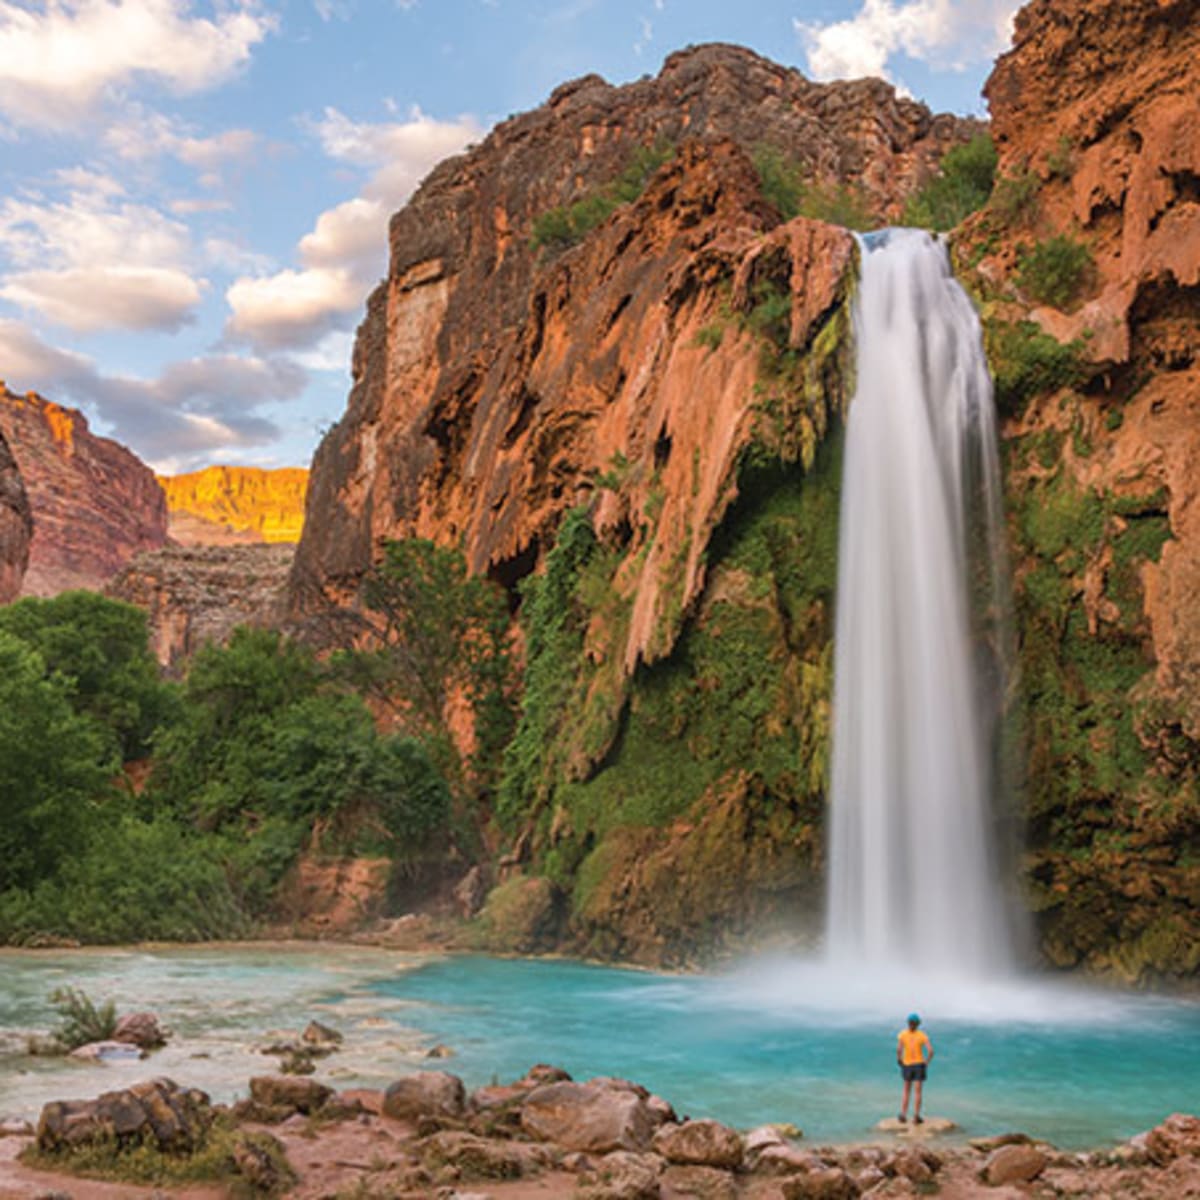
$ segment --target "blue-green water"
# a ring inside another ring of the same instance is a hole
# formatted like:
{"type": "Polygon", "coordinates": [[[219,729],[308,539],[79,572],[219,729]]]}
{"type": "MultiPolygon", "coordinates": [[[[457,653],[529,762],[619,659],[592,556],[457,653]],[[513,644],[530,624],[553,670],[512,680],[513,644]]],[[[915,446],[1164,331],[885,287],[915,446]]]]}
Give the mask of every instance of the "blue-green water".
{"type": "Polygon", "coordinates": [[[875,1122],[896,1110],[899,1088],[894,1060],[894,1035],[909,1008],[918,1003],[937,1052],[927,1088],[926,1112],[953,1118],[968,1136],[1017,1128],[1067,1147],[1099,1145],[1129,1136],[1178,1110],[1200,1111],[1200,1004],[1034,981],[966,985],[952,981],[846,978],[819,966],[776,961],[717,976],[667,976],[566,962],[457,957],[425,960],[384,951],[304,946],[0,954],[0,1115],[33,1114],[46,1099],[94,1093],[147,1075],[164,1074],[205,1087],[221,1099],[244,1093],[247,1077],[274,1067],[256,1048],[271,1031],[300,1028],[314,1016],[346,1032],[346,1051],[324,1062],[318,1076],[338,1085],[381,1085],[402,1072],[426,1066],[425,1050],[441,1041],[456,1052],[447,1066],[473,1085],[519,1077],[533,1062],[553,1062],[577,1076],[620,1075],[643,1083],[692,1116],[711,1115],[742,1127],[768,1121],[793,1121],[813,1140],[846,1141],[868,1137],[875,1122]],[[117,1000],[119,1009],[154,1008],[176,1031],[171,1046],[145,1063],[86,1066],[30,1059],[20,1052],[23,1032],[53,1023],[46,995],[63,982],[117,1000]]]}

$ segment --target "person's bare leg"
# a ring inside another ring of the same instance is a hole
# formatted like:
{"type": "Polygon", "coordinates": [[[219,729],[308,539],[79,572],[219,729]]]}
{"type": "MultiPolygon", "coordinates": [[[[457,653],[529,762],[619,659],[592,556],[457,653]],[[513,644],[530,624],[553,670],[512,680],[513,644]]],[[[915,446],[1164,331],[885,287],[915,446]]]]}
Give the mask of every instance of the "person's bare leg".
{"type": "Polygon", "coordinates": [[[909,1105],[910,1095],[912,1085],[910,1080],[904,1080],[902,1103],[900,1114],[900,1119],[904,1122],[907,1118],[907,1113],[909,1105]]]}
{"type": "MultiPolygon", "coordinates": [[[[922,1120],[921,1112],[922,1108],[922,1102],[923,1082],[918,1079],[915,1083],[914,1106],[914,1119],[919,1124],[922,1120]]],[[[907,1096],[906,1098],[906,1107],[907,1105],[907,1096]]]]}

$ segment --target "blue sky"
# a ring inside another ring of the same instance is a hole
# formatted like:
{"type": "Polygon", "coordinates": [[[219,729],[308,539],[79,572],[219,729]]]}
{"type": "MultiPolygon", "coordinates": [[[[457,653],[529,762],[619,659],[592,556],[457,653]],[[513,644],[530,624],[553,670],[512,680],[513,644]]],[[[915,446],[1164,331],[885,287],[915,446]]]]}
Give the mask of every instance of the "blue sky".
{"type": "Polygon", "coordinates": [[[86,411],[98,431],[118,438],[162,471],[179,471],[214,462],[272,465],[306,464],[321,432],[344,410],[350,342],[368,291],[385,271],[385,223],[436,161],[480,139],[495,121],[540,104],[558,83],[592,71],[616,84],[657,72],[665,55],[687,44],[718,40],[743,44],[819,79],[881,74],[935,109],[985,115],[979,88],[1007,38],[1015,0],[420,0],[0,0],[0,376],[16,391],[34,390],[86,411]]]}

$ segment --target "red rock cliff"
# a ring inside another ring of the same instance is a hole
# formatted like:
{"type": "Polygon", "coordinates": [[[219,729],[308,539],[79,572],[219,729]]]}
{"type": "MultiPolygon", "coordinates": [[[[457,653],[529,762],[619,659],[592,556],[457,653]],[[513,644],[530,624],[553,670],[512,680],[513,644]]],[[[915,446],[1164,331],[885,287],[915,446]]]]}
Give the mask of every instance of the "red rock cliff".
{"type": "MultiPolygon", "coordinates": [[[[291,589],[298,610],[349,598],[384,539],[415,535],[464,546],[471,568],[511,585],[535,568],[565,509],[579,502],[614,467],[622,479],[597,508],[599,526],[645,540],[637,574],[623,584],[637,600],[624,654],[627,665],[669,649],[681,609],[698,593],[708,536],[735,493],[734,467],[763,411],[755,394],[759,347],[738,321],[769,286],[791,293],[790,342],[797,351],[810,348],[838,306],[853,244],[843,231],[801,220],[784,227],[764,199],[748,153],[770,144],[827,186],[852,185],[876,213],[896,213],[907,191],[947,147],[975,130],[973,124],[934,115],[879,81],[819,85],[742,49],[707,45],[670,56],[658,77],[615,89],[593,75],[559,88],[544,107],[498,125],[478,149],[438,167],[391,225],[389,277],[371,298],[357,341],[348,410],[317,451],[291,589]],[[555,256],[530,245],[537,217],[607,187],[629,164],[638,149],[658,145],[678,149],[637,202],[621,208],[582,244],[555,256]]],[[[821,394],[792,430],[810,453],[822,430],[829,398],[821,394]]]]}
{"type": "Polygon", "coordinates": [[[249,467],[215,466],[176,476],[159,476],[159,481],[166,495],[169,515],[169,533],[172,540],[184,545],[224,545],[245,542],[293,543],[299,540],[303,524],[304,500],[309,474],[305,468],[266,469],[249,467]]]}
{"type": "Polygon", "coordinates": [[[93,435],[82,413],[56,404],[33,393],[17,395],[0,385],[0,432],[7,440],[25,481],[34,522],[34,533],[23,588],[24,594],[47,596],[73,588],[98,588],[141,551],[162,546],[167,538],[166,500],[151,470],[126,448],[109,439],[93,435]]]}
{"type": "Polygon", "coordinates": [[[1065,964],[1085,962],[1130,976],[1200,969],[1200,871],[1180,850],[1200,835],[1194,800],[1200,773],[1200,453],[1200,15],[1196,0],[1033,0],[1017,17],[1014,48],[999,60],[986,88],[1000,160],[999,198],[964,231],[959,259],[979,266],[971,272],[988,321],[1032,320],[1063,343],[1074,341],[1083,366],[1071,379],[1011,409],[1006,421],[1023,681],[1029,704],[1027,789],[1034,897],[1051,957],[1065,964]],[[1087,256],[1077,282],[1049,302],[1028,267],[1031,252],[1056,242],[1087,256]]]}
{"type": "Polygon", "coordinates": [[[29,558],[29,548],[33,527],[28,501],[21,475],[4,436],[0,432],[0,603],[7,603],[19,593],[29,558]]]}

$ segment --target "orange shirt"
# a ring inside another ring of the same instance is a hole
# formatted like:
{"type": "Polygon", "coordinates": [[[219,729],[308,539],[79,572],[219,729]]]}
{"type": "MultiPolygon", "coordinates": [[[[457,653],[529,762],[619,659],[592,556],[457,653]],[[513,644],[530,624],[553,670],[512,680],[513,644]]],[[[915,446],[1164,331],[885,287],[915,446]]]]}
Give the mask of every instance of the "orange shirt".
{"type": "Polygon", "coordinates": [[[927,1035],[921,1030],[912,1030],[905,1028],[898,1034],[898,1047],[902,1065],[907,1066],[920,1064],[927,1061],[927,1050],[932,1054],[932,1045],[927,1035]]]}

